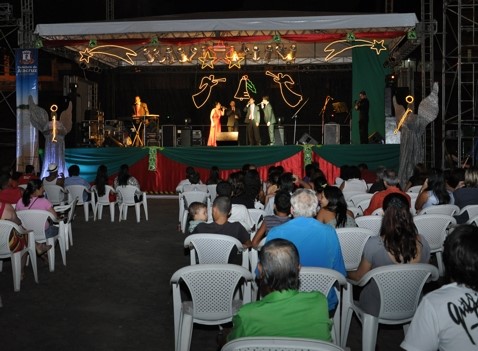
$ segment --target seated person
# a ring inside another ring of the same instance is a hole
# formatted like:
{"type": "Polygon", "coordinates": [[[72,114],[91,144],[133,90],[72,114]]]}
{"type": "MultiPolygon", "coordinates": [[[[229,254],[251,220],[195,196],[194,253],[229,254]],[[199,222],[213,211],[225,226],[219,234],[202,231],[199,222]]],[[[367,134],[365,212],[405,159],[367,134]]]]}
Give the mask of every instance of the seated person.
{"type": "Polygon", "coordinates": [[[353,213],[347,209],[347,204],[341,190],[335,186],[330,186],[326,185],[323,189],[319,196],[320,208],[317,214],[316,218],[323,223],[331,226],[335,228],[346,227],[357,227],[353,213]]]}
{"type": "Polygon", "coordinates": [[[16,204],[21,197],[23,193],[23,189],[17,186],[11,185],[9,179],[10,179],[8,174],[4,174],[0,176],[0,202],[11,204],[16,204]]]}
{"type": "Polygon", "coordinates": [[[276,239],[267,242],[260,251],[258,269],[260,278],[261,300],[243,305],[233,318],[233,327],[227,338],[227,342],[241,337],[260,336],[268,336],[306,338],[331,341],[331,325],[326,297],[321,292],[298,292],[299,284],[300,262],[299,253],[294,244],[287,240],[281,239],[276,239]]]}
{"type": "MultiPolygon", "coordinates": [[[[470,168],[465,171],[464,187],[456,189],[453,193],[456,205],[462,209],[466,206],[473,205],[478,205],[478,168],[470,168]]],[[[460,215],[456,215],[455,218],[458,224],[464,223],[469,220],[468,212],[464,212],[460,215]]]]}
{"type": "MultiPolygon", "coordinates": [[[[241,223],[248,232],[252,231],[255,224],[252,219],[246,206],[241,204],[232,204],[232,205],[229,217],[229,222],[237,222],[241,223]]],[[[230,198],[233,191],[232,185],[227,181],[222,181],[217,184],[216,189],[217,196],[226,196],[230,198]]],[[[212,212],[207,214],[210,221],[212,219],[212,212]]]]}
{"type": "Polygon", "coordinates": [[[189,174],[188,175],[189,184],[185,184],[184,183],[182,192],[193,191],[199,191],[206,192],[208,191],[207,186],[201,182],[199,173],[197,172],[193,172],[189,174]]]}
{"type": "Polygon", "coordinates": [[[189,166],[186,169],[186,175],[185,179],[181,180],[178,184],[176,188],[176,192],[178,193],[182,193],[184,191],[183,187],[187,184],[191,184],[189,177],[190,175],[196,172],[194,168],[195,167],[189,166]]]}
{"type": "Polygon", "coordinates": [[[20,185],[27,184],[29,180],[34,179],[38,179],[38,176],[35,174],[33,165],[26,165],[25,170],[25,171],[20,177],[18,180],[18,184],[20,185]]]}
{"type": "Polygon", "coordinates": [[[346,176],[341,175],[344,181],[340,184],[339,188],[344,192],[358,191],[359,192],[367,192],[368,189],[367,184],[361,177],[361,173],[358,166],[347,166],[344,171],[346,176]]]}
{"type": "Polygon", "coordinates": [[[431,206],[445,204],[454,204],[454,200],[453,193],[447,188],[444,173],[441,169],[434,168],[430,170],[428,177],[423,184],[415,203],[415,208],[418,214],[422,210],[431,206]]]}
{"type": "Polygon", "coordinates": [[[443,259],[446,273],[450,281],[438,289],[426,294],[422,299],[416,311],[403,341],[400,346],[407,351],[424,350],[437,350],[448,351],[455,350],[466,351],[477,350],[478,338],[478,316],[477,312],[478,302],[478,240],[478,230],[476,226],[463,224],[456,227],[447,237],[444,244],[443,259]]]}
{"type": "MultiPolygon", "coordinates": [[[[80,176],[80,167],[77,165],[71,165],[68,169],[69,175],[70,176],[66,178],[64,182],[65,188],[66,186],[75,185],[81,185],[86,187],[86,189],[91,190],[91,186],[89,182],[85,179],[81,177],[80,176]]],[[[83,201],[89,201],[90,197],[91,197],[91,193],[85,192],[83,194],[83,201]]]]}
{"type": "Polygon", "coordinates": [[[206,222],[208,218],[207,210],[207,206],[205,203],[199,202],[194,202],[189,205],[188,210],[188,218],[187,233],[192,233],[198,224],[201,223],[206,222]]]}
{"type": "Polygon", "coordinates": [[[220,196],[218,195],[214,201],[212,207],[212,214],[213,222],[209,223],[199,223],[194,230],[192,234],[199,233],[209,233],[229,235],[237,239],[247,248],[251,247],[250,233],[238,222],[230,222],[228,219],[232,207],[230,198],[226,196],[220,196]]]}
{"type": "Polygon", "coordinates": [[[43,178],[42,181],[43,181],[43,185],[46,186],[51,184],[56,185],[63,187],[64,187],[64,182],[65,178],[63,173],[58,173],[58,165],[55,163],[50,163],[48,166],[48,171],[49,175],[48,176],[43,178]]]}

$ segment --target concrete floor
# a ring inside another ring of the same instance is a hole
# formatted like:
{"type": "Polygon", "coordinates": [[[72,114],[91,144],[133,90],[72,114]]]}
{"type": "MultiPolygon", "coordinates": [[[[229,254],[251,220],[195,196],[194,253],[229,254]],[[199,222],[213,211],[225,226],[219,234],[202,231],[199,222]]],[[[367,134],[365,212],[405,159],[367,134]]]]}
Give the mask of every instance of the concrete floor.
{"type": "MultiPolygon", "coordinates": [[[[136,223],[134,211],[129,211],[127,220],[120,222],[111,223],[108,208],[104,209],[102,221],[85,221],[82,208],[78,207],[73,225],[73,245],[67,253],[67,266],[62,265],[58,246],[55,272],[49,272],[48,266],[39,261],[39,284],[34,283],[32,270],[28,267],[19,292],[14,293],[10,262],[6,261],[0,274],[0,293],[4,304],[0,311],[0,351],[25,350],[143,350],[174,350],[173,316],[172,299],[169,281],[172,274],[181,267],[189,264],[189,259],[183,247],[184,234],[177,232],[178,199],[150,199],[149,200],[149,220],[136,223]]],[[[194,325],[191,351],[216,351],[217,327],[194,325]]],[[[399,345],[403,337],[403,328],[394,326],[379,328],[378,345],[380,350],[401,350],[399,345]]],[[[347,345],[353,350],[361,350],[361,326],[354,318],[347,345]]]]}

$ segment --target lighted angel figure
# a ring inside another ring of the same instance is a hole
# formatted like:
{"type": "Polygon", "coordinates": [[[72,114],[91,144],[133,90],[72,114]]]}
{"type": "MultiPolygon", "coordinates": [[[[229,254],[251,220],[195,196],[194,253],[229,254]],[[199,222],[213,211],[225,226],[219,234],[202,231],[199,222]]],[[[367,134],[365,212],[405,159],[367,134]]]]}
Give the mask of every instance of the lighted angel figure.
{"type": "MultiPolygon", "coordinates": [[[[428,124],[435,120],[439,112],[438,99],[438,95],[439,87],[436,81],[430,94],[420,102],[417,114],[413,113],[408,114],[400,129],[400,158],[399,179],[400,183],[403,187],[413,172],[413,168],[417,163],[424,162],[424,147],[422,137],[428,124]]],[[[406,113],[405,107],[397,102],[394,95],[393,102],[398,126],[401,119],[406,113]]],[[[413,111],[413,105],[406,106],[413,111]]]]}
{"type": "Polygon", "coordinates": [[[28,99],[32,125],[44,135],[45,139],[45,151],[42,168],[41,175],[42,178],[48,175],[47,170],[49,163],[56,163],[58,166],[58,172],[66,175],[65,156],[65,135],[71,131],[72,127],[72,102],[70,101],[66,110],[62,111],[58,120],[56,117],[56,111],[51,114],[55,116],[55,118],[50,120],[48,112],[34,103],[33,96],[30,95],[28,99]]]}

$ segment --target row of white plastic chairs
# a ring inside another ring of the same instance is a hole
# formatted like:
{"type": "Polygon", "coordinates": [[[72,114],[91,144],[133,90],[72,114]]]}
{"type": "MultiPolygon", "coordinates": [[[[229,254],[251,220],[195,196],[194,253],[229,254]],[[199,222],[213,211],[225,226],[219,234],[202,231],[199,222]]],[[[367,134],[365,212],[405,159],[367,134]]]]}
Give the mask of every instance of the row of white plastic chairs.
{"type": "Polygon", "coordinates": [[[129,207],[135,207],[136,219],[139,223],[141,218],[140,208],[143,207],[145,219],[149,220],[148,211],[147,196],[146,192],[142,192],[142,197],[141,201],[135,201],[135,194],[138,190],[137,187],[130,185],[117,187],[116,191],[113,187],[105,185],[105,195],[99,196],[94,185],[91,190],[81,185],[71,185],[64,188],[57,185],[45,185],[44,187],[47,198],[55,205],[63,205],[66,201],[71,202],[74,198],[78,199],[78,205],[83,205],[85,222],[89,220],[90,206],[93,212],[93,220],[102,219],[103,207],[109,207],[110,213],[110,219],[113,223],[115,219],[115,207],[118,206],[119,212],[119,220],[126,220],[129,207]],[[110,200],[109,193],[116,194],[116,200],[110,200]],[[89,200],[84,200],[83,195],[88,194],[89,200]],[[118,203],[117,196],[121,196],[122,201],[118,203]]]}
{"type": "MultiPolygon", "coordinates": [[[[185,238],[184,246],[190,250],[190,266],[181,268],[172,277],[175,340],[176,350],[187,351],[191,342],[193,323],[212,325],[219,325],[230,321],[241,304],[258,298],[253,288],[255,266],[247,257],[252,250],[244,250],[241,243],[227,235],[202,233],[190,235],[185,238]],[[242,256],[242,267],[227,264],[230,253],[235,248],[242,256]],[[193,301],[184,301],[180,289],[181,282],[186,282],[193,301]],[[224,279],[226,273],[222,272],[224,264],[227,269],[239,272],[234,279],[224,279]],[[242,291],[242,300],[238,300],[239,296],[233,293],[240,279],[243,279],[242,291]],[[217,308],[221,309],[223,314],[218,314],[217,308]],[[230,296],[235,296],[235,300],[231,300],[230,296]]],[[[300,276],[301,283],[300,290],[307,291],[321,291],[326,297],[331,289],[335,289],[339,298],[339,304],[333,319],[332,342],[345,349],[352,313],[356,313],[363,323],[362,338],[363,350],[375,350],[377,323],[406,324],[410,322],[418,303],[421,290],[425,282],[438,279],[438,271],[435,266],[428,264],[411,264],[409,265],[395,265],[377,268],[368,273],[358,282],[351,281],[336,271],[317,267],[303,267],[300,276]],[[353,302],[352,285],[364,286],[371,280],[376,281],[383,293],[381,297],[380,313],[377,318],[365,313],[353,302]],[[402,294],[403,289],[410,293],[402,294]],[[387,319],[380,319],[387,314],[387,319]]],[[[374,235],[371,230],[364,228],[341,228],[337,231],[347,271],[356,270],[360,262],[364,246],[369,237],[374,235]]]]}

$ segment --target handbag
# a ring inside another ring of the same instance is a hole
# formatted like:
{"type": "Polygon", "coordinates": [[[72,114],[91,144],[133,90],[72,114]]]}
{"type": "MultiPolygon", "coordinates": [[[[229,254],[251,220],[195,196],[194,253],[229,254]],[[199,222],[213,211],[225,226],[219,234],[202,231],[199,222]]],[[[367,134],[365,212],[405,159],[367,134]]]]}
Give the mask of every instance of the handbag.
{"type": "Polygon", "coordinates": [[[9,238],[9,246],[11,253],[15,253],[20,251],[27,246],[27,242],[28,240],[27,235],[29,234],[22,234],[17,231],[16,228],[12,228],[9,238]]]}

